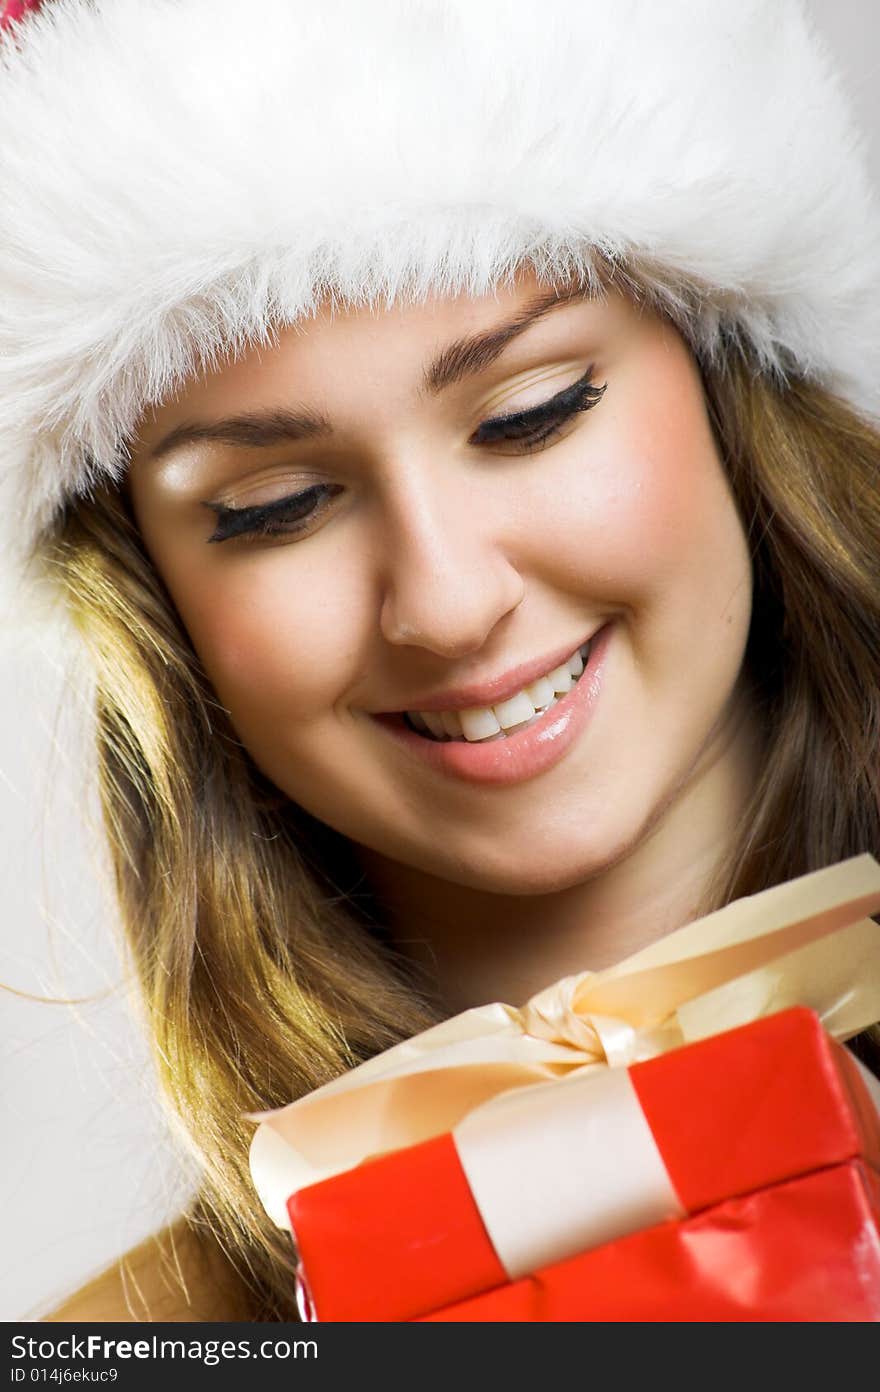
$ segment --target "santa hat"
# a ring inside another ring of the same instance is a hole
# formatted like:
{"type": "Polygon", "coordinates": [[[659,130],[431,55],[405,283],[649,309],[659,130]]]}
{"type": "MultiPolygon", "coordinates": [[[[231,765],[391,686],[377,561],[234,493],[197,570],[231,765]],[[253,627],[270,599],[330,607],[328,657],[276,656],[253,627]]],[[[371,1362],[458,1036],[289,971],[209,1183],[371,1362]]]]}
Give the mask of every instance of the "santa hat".
{"type": "Polygon", "coordinates": [[[821,380],[870,415],[880,409],[879,227],[854,127],[825,48],[794,0],[311,0],[55,0],[10,28],[0,44],[0,466],[15,480],[17,527],[30,541],[69,497],[124,468],[126,441],[144,408],[165,398],[191,372],[304,316],[324,297],[364,305],[435,292],[484,294],[526,262],[548,280],[589,279],[596,255],[630,265],[668,301],[698,353],[711,357],[735,338],[750,345],[762,370],[821,380]]]}

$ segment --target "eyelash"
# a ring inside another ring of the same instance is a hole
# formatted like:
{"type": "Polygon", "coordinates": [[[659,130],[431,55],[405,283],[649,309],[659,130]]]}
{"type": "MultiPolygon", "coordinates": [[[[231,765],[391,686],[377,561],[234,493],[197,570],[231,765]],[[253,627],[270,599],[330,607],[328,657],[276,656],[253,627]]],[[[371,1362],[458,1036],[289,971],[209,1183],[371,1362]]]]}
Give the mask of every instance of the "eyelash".
{"type": "MultiPolygon", "coordinates": [[[[590,409],[601,400],[607,385],[597,386],[592,382],[592,365],[582,378],[547,401],[533,408],[484,421],[469,439],[468,444],[481,445],[507,441],[522,447],[522,453],[537,453],[546,446],[576,414],[590,409]]],[[[208,542],[222,542],[236,537],[258,539],[298,535],[307,531],[309,523],[320,515],[320,510],[308,510],[311,503],[326,503],[343,490],[341,485],[317,484],[297,493],[270,503],[235,509],[219,503],[206,504],[217,516],[217,525],[208,542]]]]}

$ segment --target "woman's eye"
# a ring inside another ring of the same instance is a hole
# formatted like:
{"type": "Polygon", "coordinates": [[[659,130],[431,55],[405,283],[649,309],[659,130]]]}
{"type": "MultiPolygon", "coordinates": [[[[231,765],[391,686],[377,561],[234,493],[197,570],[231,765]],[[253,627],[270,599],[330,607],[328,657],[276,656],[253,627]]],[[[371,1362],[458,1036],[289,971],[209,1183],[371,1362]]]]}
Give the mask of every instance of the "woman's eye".
{"type": "Polygon", "coordinates": [[[524,452],[537,449],[554,437],[566,422],[578,413],[588,410],[601,400],[607,385],[597,386],[593,383],[591,366],[580,380],[558,393],[548,401],[530,409],[492,418],[482,423],[467,442],[474,445],[509,443],[519,447],[524,452]]]}
{"type": "MultiPolygon", "coordinates": [[[[216,528],[207,540],[213,543],[238,538],[257,540],[307,535],[319,520],[333,498],[344,490],[340,484],[315,484],[305,490],[265,504],[237,507],[211,502],[204,504],[216,514],[216,528]]],[[[537,407],[485,420],[470,437],[468,443],[473,445],[506,444],[523,453],[535,451],[552,439],[571,418],[597,404],[605,393],[607,383],[597,387],[593,382],[591,366],[581,379],[537,407]]]]}
{"type": "Polygon", "coordinates": [[[235,537],[268,538],[305,534],[319,518],[332,498],[342,491],[342,485],[316,484],[298,493],[264,504],[235,508],[212,502],[204,504],[216,514],[217,525],[208,542],[221,542],[235,537]]]}

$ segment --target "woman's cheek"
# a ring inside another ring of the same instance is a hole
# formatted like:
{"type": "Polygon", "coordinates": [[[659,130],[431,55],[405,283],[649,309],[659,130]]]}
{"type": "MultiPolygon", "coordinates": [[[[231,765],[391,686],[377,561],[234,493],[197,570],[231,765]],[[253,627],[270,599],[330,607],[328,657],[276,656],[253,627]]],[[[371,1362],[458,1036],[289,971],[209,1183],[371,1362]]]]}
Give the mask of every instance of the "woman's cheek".
{"type": "Polygon", "coordinates": [[[572,460],[553,502],[535,497],[533,515],[543,515],[544,557],[551,564],[558,583],[600,603],[627,604],[666,579],[680,561],[682,546],[693,541],[689,505],[680,469],[675,479],[650,448],[616,444],[602,448],[597,445],[572,460]]]}
{"type": "Polygon", "coordinates": [[[210,680],[234,719],[315,719],[338,700],[355,678],[361,649],[359,606],[363,605],[362,580],[338,557],[334,564],[328,549],[323,564],[294,553],[299,543],[256,551],[252,558],[235,557],[210,583],[188,588],[183,620],[210,680]]]}

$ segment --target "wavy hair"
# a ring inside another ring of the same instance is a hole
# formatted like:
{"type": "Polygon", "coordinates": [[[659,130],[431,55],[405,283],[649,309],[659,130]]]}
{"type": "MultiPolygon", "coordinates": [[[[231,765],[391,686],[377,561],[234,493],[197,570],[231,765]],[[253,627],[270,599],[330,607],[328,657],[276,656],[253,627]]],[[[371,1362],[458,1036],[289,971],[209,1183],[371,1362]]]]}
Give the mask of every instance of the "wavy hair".
{"type": "MultiPolygon", "coordinates": [[[[346,841],[281,797],[250,761],[202,671],[172,603],[143,548],[123,493],[107,489],[70,504],[37,551],[93,655],[97,676],[96,730],[103,814],[112,852],[124,930],[136,969],[162,1089],[177,1129],[201,1167],[201,1186],[188,1218],[194,1231],[220,1245],[239,1277],[251,1319],[295,1320],[293,1245],[267,1219],[250,1180],[247,1156],[252,1129],[242,1112],[284,1104],[442,1016],[419,975],[393,950],[368,887],[359,881],[346,841]]],[[[701,368],[710,419],[750,544],[754,570],[753,612],[745,660],[767,734],[769,753],[722,868],[707,892],[702,912],[861,852],[880,850],[880,432],[823,387],[793,378],[784,384],[761,375],[741,344],[730,340],[725,353],[701,368]]],[[[875,1043],[866,1033],[854,1046],[867,1058],[875,1043]]]]}

